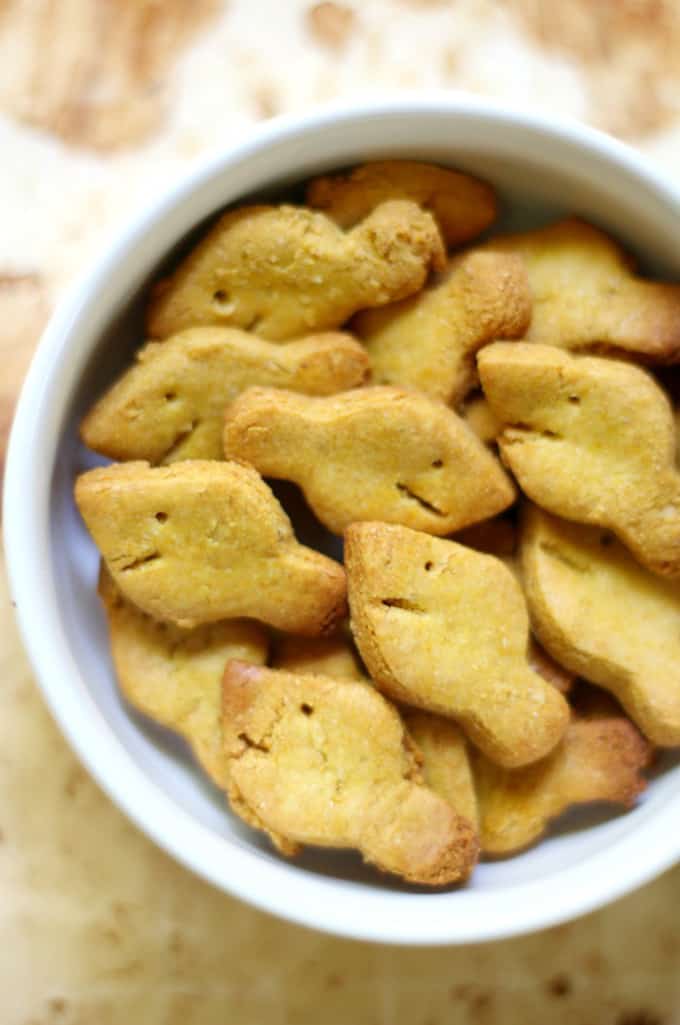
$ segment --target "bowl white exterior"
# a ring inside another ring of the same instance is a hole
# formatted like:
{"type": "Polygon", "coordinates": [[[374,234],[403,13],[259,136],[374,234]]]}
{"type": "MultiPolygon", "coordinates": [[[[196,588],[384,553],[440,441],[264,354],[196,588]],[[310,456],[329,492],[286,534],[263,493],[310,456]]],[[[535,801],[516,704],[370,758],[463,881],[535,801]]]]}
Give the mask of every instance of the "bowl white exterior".
{"type": "MultiPolygon", "coordinates": [[[[438,94],[378,103],[366,108],[334,108],[303,117],[273,120],[197,169],[132,222],[55,313],[39,346],[21,395],[11,435],[5,481],[4,528],[10,585],[21,633],[39,683],[56,720],[78,755],[110,797],[158,844],[205,879],[263,909],[309,926],[350,937],[391,943],[434,944],[489,940],[544,927],[589,911],[652,878],[680,857],[680,769],[672,769],[652,785],[649,797],[636,811],[591,830],[559,836],[531,855],[529,879],[520,859],[481,868],[480,883],[455,893],[427,894],[399,891],[307,871],[264,853],[237,829],[220,833],[193,814],[193,793],[181,792],[184,778],[143,763],[93,697],[78,645],[73,643],[73,618],[91,616],[86,590],[65,595],[62,562],[81,558],[70,534],[52,535],[56,515],[52,483],[79,378],[106,328],[176,241],[212,212],[250,192],[302,179],[309,173],[383,155],[419,156],[478,171],[495,167],[490,177],[511,191],[528,180],[536,198],[596,219],[680,277],[680,195],[628,148],[579,124],[556,124],[466,97],[438,94]]],[[[107,657],[103,633],[94,639],[104,661],[107,657]]]]}

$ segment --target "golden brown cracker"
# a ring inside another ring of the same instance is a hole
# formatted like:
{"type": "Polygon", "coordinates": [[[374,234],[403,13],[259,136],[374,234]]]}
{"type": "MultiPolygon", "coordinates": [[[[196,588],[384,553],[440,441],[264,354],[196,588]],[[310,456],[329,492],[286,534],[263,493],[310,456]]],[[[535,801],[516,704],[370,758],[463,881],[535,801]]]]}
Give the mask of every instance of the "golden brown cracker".
{"type": "Polygon", "coordinates": [[[461,409],[460,414],[470,428],[480,439],[483,443],[489,446],[495,446],[501,430],[501,425],[493,413],[489,404],[484,395],[476,393],[466,401],[461,409]]]}
{"type": "Polygon", "coordinates": [[[399,302],[361,313],[353,321],[353,329],[366,345],[371,361],[374,383],[394,385],[421,391],[451,405],[460,402],[477,383],[475,355],[484,345],[499,338],[519,338],[525,333],[531,316],[531,297],[525,268],[521,256],[483,251],[464,254],[451,261],[444,275],[423,291],[399,302]]]}
{"type": "Polygon", "coordinates": [[[450,803],[459,814],[477,828],[477,804],[467,744],[464,734],[453,720],[418,709],[403,707],[402,717],[408,731],[422,757],[421,771],[426,785],[450,803]]]}
{"type": "Polygon", "coordinates": [[[343,228],[349,228],[360,222],[379,204],[389,199],[408,199],[430,211],[435,218],[448,246],[457,246],[474,238],[494,222],[497,212],[497,203],[494,191],[489,185],[464,173],[431,164],[405,160],[388,160],[364,164],[344,173],[327,175],[312,180],[307,187],[306,200],[309,206],[320,209],[343,228]]]}
{"type": "Polygon", "coordinates": [[[254,469],[233,463],[186,461],[166,467],[153,467],[141,462],[117,464],[83,473],[76,482],[75,495],[80,512],[118,587],[129,600],[154,617],[189,626],[237,617],[255,618],[283,630],[313,635],[332,630],[345,613],[345,575],[342,566],[297,542],[288,517],[254,469]]]}
{"type": "Polygon", "coordinates": [[[563,696],[528,667],[527,656],[529,625],[525,602],[516,578],[499,559],[473,551],[457,543],[385,523],[352,524],[344,536],[352,631],[363,660],[376,684],[392,698],[457,720],[469,738],[494,760],[508,768],[527,764],[544,756],[556,745],[567,726],[569,711],[563,696]]]}
{"type": "Polygon", "coordinates": [[[483,853],[491,855],[508,855],[527,847],[541,836],[551,821],[572,806],[595,802],[607,802],[630,808],[646,785],[641,773],[650,760],[651,748],[631,722],[621,715],[576,719],[571,722],[563,739],[553,752],[537,763],[520,769],[507,770],[495,765],[478,752],[471,753],[479,815],[480,842],[483,853]]]}
{"type": "Polygon", "coordinates": [[[368,680],[367,676],[351,638],[348,627],[329,637],[313,638],[285,635],[277,639],[271,664],[273,668],[280,669],[299,674],[327,676],[335,679],[368,680]]]}
{"type": "Polygon", "coordinates": [[[188,629],[156,621],[125,599],[103,566],[99,584],[99,592],[107,615],[111,653],[120,689],[131,705],[161,725],[179,733],[189,743],[199,763],[211,779],[223,789],[226,785],[226,765],[221,718],[221,682],[226,664],[231,658],[262,665],[267,659],[268,637],[264,626],[248,620],[228,620],[188,629]]]}
{"type": "MultiPolygon", "coordinates": [[[[456,534],[453,540],[476,550],[499,558],[516,576],[522,587],[520,567],[517,555],[517,530],[514,521],[500,517],[470,527],[456,534]]],[[[575,681],[574,674],[554,660],[541,646],[534,636],[530,636],[527,657],[530,667],[564,694],[570,692],[575,681]]]]}
{"type": "Polygon", "coordinates": [[[576,675],[552,657],[539,643],[533,635],[530,639],[527,655],[528,662],[533,671],[537,673],[564,694],[570,693],[576,681],[576,675]]]}
{"type": "Polygon", "coordinates": [[[340,533],[353,521],[376,519],[403,524],[442,535],[502,511],[514,501],[515,490],[498,462],[451,410],[421,394],[381,387],[361,389],[321,399],[265,388],[249,389],[227,409],[224,439],[226,457],[244,460],[255,466],[264,476],[287,479],[299,484],[315,514],[332,532],[340,533]]]}
{"type": "Polygon", "coordinates": [[[526,510],[522,532],[521,553],[525,589],[533,627],[545,648],[568,668],[612,692],[645,735],[660,747],[680,744],[680,585],[653,575],[639,565],[609,532],[562,521],[534,507],[526,510]]]}
{"type": "Polygon", "coordinates": [[[497,343],[480,352],[478,363],[483,386],[493,411],[504,426],[499,442],[504,461],[508,464],[524,492],[540,506],[564,518],[611,529],[631,550],[637,559],[653,571],[670,576],[680,576],[680,476],[675,463],[675,432],[672,410],[666,395],[649,373],[627,363],[611,359],[573,355],[555,347],[515,343],[497,343]]]}
{"type": "Polygon", "coordinates": [[[160,343],[148,343],[137,354],[135,362],[89,410],[81,425],[81,438],[87,446],[115,460],[147,460],[152,463],[168,463],[184,459],[223,459],[222,433],[224,409],[236,396],[251,385],[267,385],[315,395],[327,395],[363,385],[369,374],[369,361],[364,349],[349,335],[336,332],[315,335],[280,347],[235,328],[191,328],[160,343]]]}
{"type": "Polygon", "coordinates": [[[164,338],[187,328],[202,325],[233,326],[253,331],[265,339],[283,341],[310,332],[336,328],[360,309],[384,304],[411,294],[422,287],[431,269],[442,269],[444,258],[441,236],[431,215],[409,201],[394,201],[381,204],[355,227],[346,233],[323,214],[292,206],[245,206],[226,212],[170,276],[157,285],[147,314],[147,329],[151,338],[164,338]]]}
{"type": "Polygon", "coordinates": [[[232,660],[225,670],[223,689],[223,715],[225,750],[228,762],[228,792],[238,814],[243,806],[256,815],[265,831],[272,830],[295,843],[360,850],[365,860],[406,880],[427,885],[445,885],[467,878],[476,860],[477,844],[473,826],[421,781],[417,761],[398,713],[374,688],[364,683],[267,669],[232,660]]]}
{"type": "Polygon", "coordinates": [[[680,285],[649,281],[635,276],[630,259],[614,240],[594,226],[575,218],[569,218],[535,231],[493,239],[492,249],[521,255],[525,262],[533,297],[533,313],[527,335],[527,340],[574,349],[609,349],[633,355],[648,362],[669,363],[680,359],[680,285]]]}

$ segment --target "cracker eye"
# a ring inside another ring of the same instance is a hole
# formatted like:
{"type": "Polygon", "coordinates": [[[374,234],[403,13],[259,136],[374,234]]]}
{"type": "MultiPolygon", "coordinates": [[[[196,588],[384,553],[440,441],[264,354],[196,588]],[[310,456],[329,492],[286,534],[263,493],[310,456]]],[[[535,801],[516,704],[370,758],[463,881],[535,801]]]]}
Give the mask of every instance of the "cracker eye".
{"type": "Polygon", "coordinates": [[[161,524],[166,522],[168,518],[168,514],[164,512],[160,511],[155,514],[155,519],[161,524]]]}
{"type": "Polygon", "coordinates": [[[303,702],[300,706],[300,711],[305,715],[310,717],[313,713],[313,708],[307,703],[303,702]]]}

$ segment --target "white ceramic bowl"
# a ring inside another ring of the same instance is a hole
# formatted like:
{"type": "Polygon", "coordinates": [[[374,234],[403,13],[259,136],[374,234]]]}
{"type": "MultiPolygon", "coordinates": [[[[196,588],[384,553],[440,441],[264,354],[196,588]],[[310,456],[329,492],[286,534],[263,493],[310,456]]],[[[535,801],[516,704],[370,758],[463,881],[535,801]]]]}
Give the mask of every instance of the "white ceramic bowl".
{"type": "Polygon", "coordinates": [[[514,211],[505,224],[542,220],[552,212],[576,212],[606,227],[630,245],[653,268],[680,276],[680,196],[630,149],[583,126],[552,123],[465,97],[439,94],[272,121],[197,169],[131,222],[56,313],[41,343],[23,389],[12,433],[6,472],[4,519],[10,581],[20,629],[38,680],[55,717],[76,752],[110,797],[160,846],[210,882],[264,909],[303,924],[346,936],[392,943],[427,944],[478,941],[534,930],[584,913],[639,885],[675,862],[680,853],[680,770],[670,762],[633,812],[618,816],[573,819],[532,850],[511,860],[481,865],[466,889],[433,894],[401,888],[364,869],[356,856],[314,852],[293,863],[282,860],[227,812],[219,794],[203,781],[182,745],[135,717],[118,698],[108,654],[104,620],[94,593],[98,559],[72,504],[74,474],[90,463],[75,434],[78,416],[105,381],[126,362],[139,337],[139,295],[178,241],[221,207],[256,191],[282,188],[313,173],[377,157],[417,157],[466,169],[493,182],[514,211]]]}

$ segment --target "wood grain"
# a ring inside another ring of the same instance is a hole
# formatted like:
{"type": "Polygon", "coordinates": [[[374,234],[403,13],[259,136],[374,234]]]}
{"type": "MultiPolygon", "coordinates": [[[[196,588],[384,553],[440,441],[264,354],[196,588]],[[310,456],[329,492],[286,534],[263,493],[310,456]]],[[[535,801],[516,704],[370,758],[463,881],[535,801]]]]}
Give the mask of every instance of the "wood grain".
{"type": "MultiPolygon", "coordinates": [[[[240,138],[253,120],[331,100],[355,100],[372,88],[462,88],[547,112],[575,115],[640,140],[670,173],[680,174],[680,122],[677,104],[680,5],[669,0],[578,0],[561,4],[538,0],[351,0],[318,4],[308,0],[0,0],[0,104],[3,158],[0,162],[0,366],[0,455],[21,380],[54,298],[67,279],[98,257],[111,232],[146,195],[155,195],[200,154],[240,138]],[[653,149],[656,128],[664,128],[664,148],[653,149]]],[[[546,933],[481,947],[409,950],[340,941],[276,921],[204,885],[150,843],[107,799],[78,763],[44,708],[16,632],[0,554],[0,676],[3,686],[0,752],[0,1025],[348,1025],[531,1025],[535,1022],[611,1025],[671,1025],[680,1021],[679,868],[610,908],[546,933]]]]}
{"type": "Polygon", "coordinates": [[[674,0],[572,0],[568,3],[550,3],[543,0],[509,0],[508,6],[538,45],[550,52],[562,54],[574,61],[585,77],[592,121],[612,133],[629,137],[640,137],[659,130],[672,121],[680,109],[677,98],[680,75],[680,5],[674,0]]]}
{"type": "Polygon", "coordinates": [[[0,50],[4,58],[0,63],[0,109],[16,118],[55,134],[68,143],[105,151],[137,143],[159,128],[168,103],[174,65],[189,40],[223,7],[221,0],[33,0],[0,0],[0,50]]]}
{"type": "Polygon", "coordinates": [[[308,10],[306,16],[307,26],[311,36],[315,41],[334,50],[341,49],[346,45],[356,26],[356,15],[354,9],[346,5],[333,2],[314,3],[308,10]]]}
{"type": "Polygon", "coordinates": [[[0,479],[2,473],[8,437],[16,398],[31,357],[49,313],[49,304],[42,279],[39,274],[13,274],[0,272],[0,366],[2,370],[0,377],[0,479]]]}

